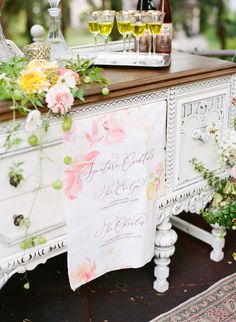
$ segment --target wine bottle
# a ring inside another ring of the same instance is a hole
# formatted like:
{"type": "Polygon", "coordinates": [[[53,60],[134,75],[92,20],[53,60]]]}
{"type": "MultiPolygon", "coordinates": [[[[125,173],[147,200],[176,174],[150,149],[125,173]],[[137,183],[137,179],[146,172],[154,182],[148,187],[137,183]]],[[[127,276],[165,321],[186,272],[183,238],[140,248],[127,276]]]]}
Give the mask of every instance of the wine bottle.
{"type": "MultiPolygon", "coordinates": [[[[151,36],[148,32],[149,31],[145,31],[144,35],[141,37],[140,38],[140,52],[148,52],[150,47],[152,43],[151,36]]],[[[156,10],[156,8],[152,0],[139,0],[137,6],[137,10],[141,11],[156,10]]],[[[136,40],[135,42],[135,49],[136,47],[136,40]]]]}
{"type": "Polygon", "coordinates": [[[168,0],[160,0],[159,3],[158,10],[165,13],[162,29],[160,33],[157,37],[157,44],[156,48],[158,53],[164,53],[169,54],[171,53],[172,41],[172,19],[171,12],[168,0]]]}
{"type": "Polygon", "coordinates": [[[154,5],[152,0],[139,0],[137,6],[137,10],[143,11],[142,10],[148,11],[146,10],[156,10],[156,9],[155,5],[154,5]]]}

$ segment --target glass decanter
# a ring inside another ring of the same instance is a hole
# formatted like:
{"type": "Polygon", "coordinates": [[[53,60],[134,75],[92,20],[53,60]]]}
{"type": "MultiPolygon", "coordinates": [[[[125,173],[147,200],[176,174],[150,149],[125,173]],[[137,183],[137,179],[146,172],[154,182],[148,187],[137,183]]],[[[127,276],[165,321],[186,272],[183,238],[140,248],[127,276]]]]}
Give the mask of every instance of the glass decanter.
{"type": "Polygon", "coordinates": [[[48,0],[49,3],[51,7],[48,10],[50,17],[48,34],[46,43],[47,42],[51,47],[51,60],[64,61],[62,60],[68,59],[73,57],[73,53],[69,46],[65,40],[61,30],[61,10],[58,6],[60,2],[60,0],[48,0]]]}
{"type": "MultiPolygon", "coordinates": [[[[4,36],[3,31],[1,24],[1,20],[0,22],[0,61],[6,61],[10,58],[14,56],[13,52],[11,51],[9,46],[7,44],[6,40],[4,36]]],[[[2,0],[0,0],[0,19],[1,17],[1,11],[3,4],[4,1],[2,0]]]]}

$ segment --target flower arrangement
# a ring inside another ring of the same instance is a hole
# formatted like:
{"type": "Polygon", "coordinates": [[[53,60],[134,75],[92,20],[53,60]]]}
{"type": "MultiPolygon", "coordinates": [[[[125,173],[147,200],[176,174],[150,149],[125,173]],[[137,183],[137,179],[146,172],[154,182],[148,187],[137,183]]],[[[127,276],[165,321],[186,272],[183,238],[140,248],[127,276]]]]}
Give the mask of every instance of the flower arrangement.
{"type": "MultiPolygon", "coordinates": [[[[48,62],[44,60],[35,59],[29,62],[24,58],[13,58],[0,66],[0,100],[12,100],[12,110],[16,110],[25,115],[30,112],[29,104],[33,106],[37,111],[41,108],[46,107],[54,113],[65,115],[71,108],[76,98],[84,102],[84,92],[80,85],[95,83],[101,84],[107,86],[102,89],[103,94],[110,93],[107,87],[108,81],[101,76],[101,68],[95,66],[89,59],[81,59],[78,55],[76,60],[69,60],[62,69],[56,62],[48,62]]],[[[34,113],[35,117],[30,116],[31,120],[38,119],[34,113]]]]}
{"type": "Polygon", "coordinates": [[[221,178],[216,175],[214,171],[211,171],[205,167],[202,163],[196,160],[195,158],[191,161],[195,169],[204,176],[202,177],[207,180],[209,185],[214,189],[213,197],[212,200],[202,212],[203,218],[210,224],[218,224],[223,227],[227,229],[231,229],[236,230],[236,128],[233,130],[227,130],[219,147],[219,151],[221,167],[229,168],[229,176],[226,178],[221,178]]]}

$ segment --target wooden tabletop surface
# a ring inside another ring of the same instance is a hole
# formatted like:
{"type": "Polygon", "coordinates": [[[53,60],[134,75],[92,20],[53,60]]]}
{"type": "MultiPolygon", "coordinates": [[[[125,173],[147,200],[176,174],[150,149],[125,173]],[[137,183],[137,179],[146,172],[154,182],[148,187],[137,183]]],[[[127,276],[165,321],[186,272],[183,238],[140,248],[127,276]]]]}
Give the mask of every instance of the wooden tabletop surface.
{"type": "MultiPolygon", "coordinates": [[[[172,55],[171,65],[169,67],[159,68],[121,67],[104,67],[103,75],[109,79],[110,96],[105,96],[101,95],[101,87],[97,86],[92,86],[85,87],[86,103],[90,103],[119,97],[168,87],[195,81],[199,81],[210,78],[236,73],[236,64],[231,62],[213,58],[209,58],[200,56],[174,52],[172,55]]],[[[8,102],[0,102],[0,122],[9,119],[11,115],[8,102]]],[[[75,102],[78,106],[85,103],[79,102],[75,102]]]]}

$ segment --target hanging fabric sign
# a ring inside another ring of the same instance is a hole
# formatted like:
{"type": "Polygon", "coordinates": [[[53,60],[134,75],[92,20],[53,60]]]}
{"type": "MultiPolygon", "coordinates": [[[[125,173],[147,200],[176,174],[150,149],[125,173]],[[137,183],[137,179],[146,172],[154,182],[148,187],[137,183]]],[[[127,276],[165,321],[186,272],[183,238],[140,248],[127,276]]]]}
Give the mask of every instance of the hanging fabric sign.
{"type": "Polygon", "coordinates": [[[64,157],[65,197],[64,204],[67,221],[68,253],[68,270],[71,287],[73,291],[81,285],[110,271],[125,268],[136,268],[144,265],[151,260],[154,254],[155,224],[155,203],[161,191],[164,163],[164,141],[166,110],[166,101],[143,104],[130,108],[75,120],[70,131],[64,132],[64,157]]]}

